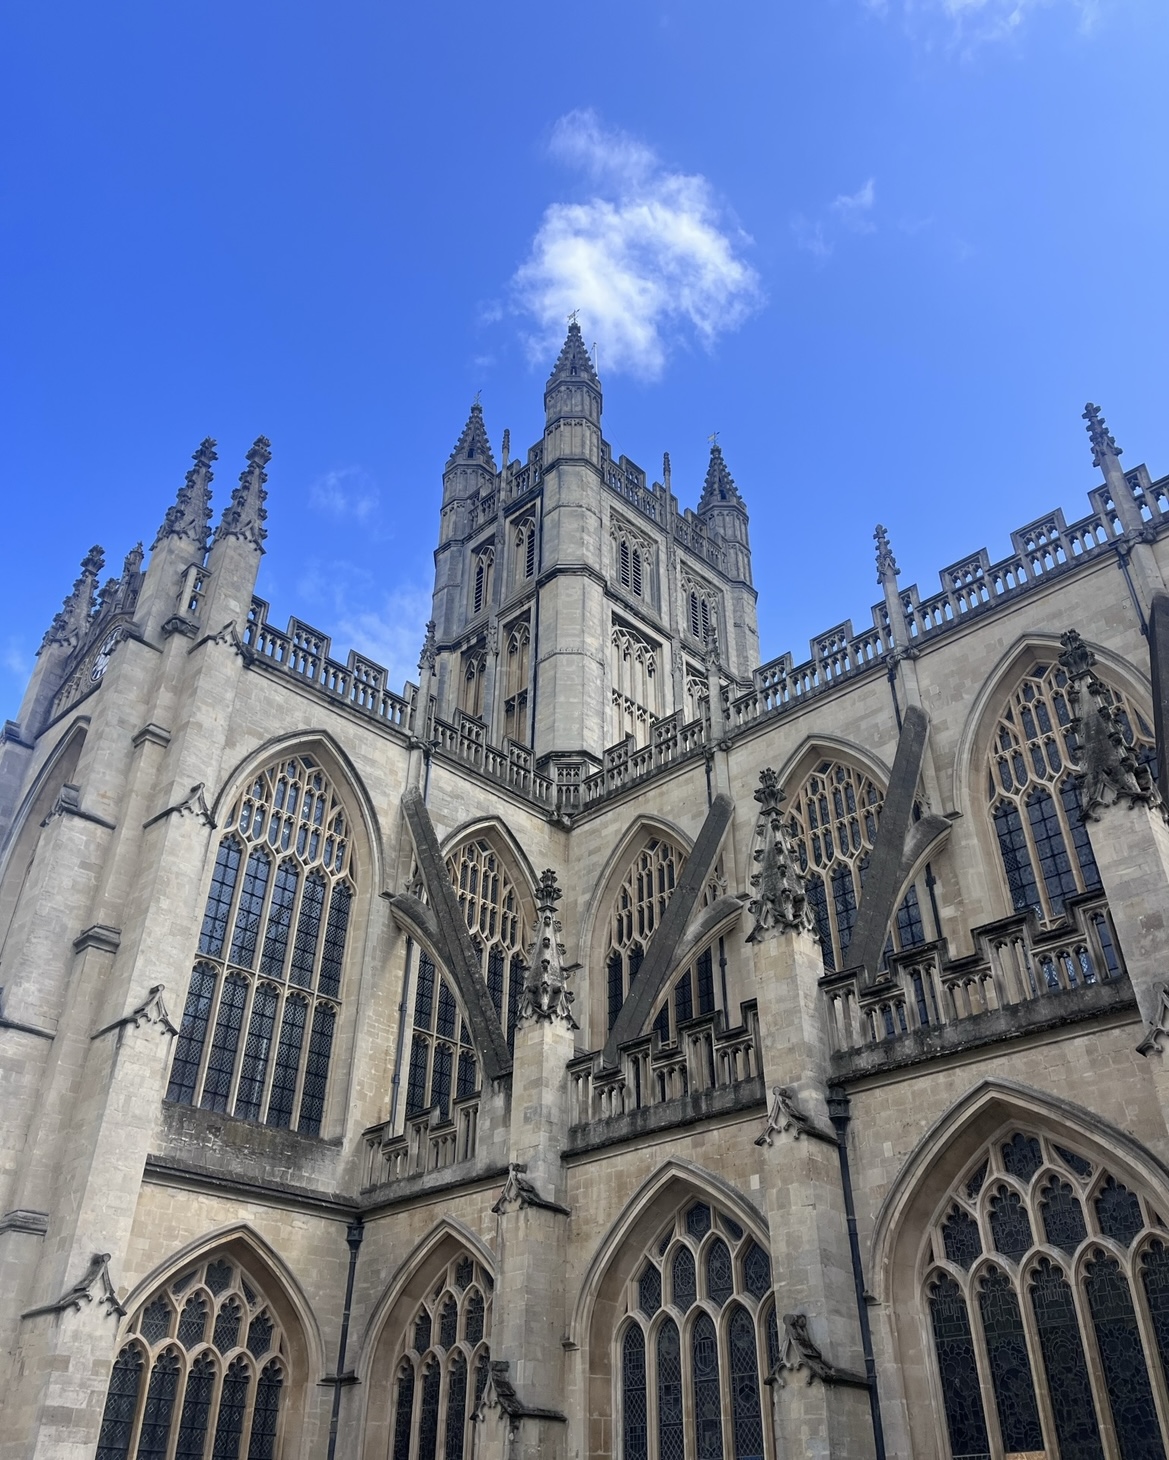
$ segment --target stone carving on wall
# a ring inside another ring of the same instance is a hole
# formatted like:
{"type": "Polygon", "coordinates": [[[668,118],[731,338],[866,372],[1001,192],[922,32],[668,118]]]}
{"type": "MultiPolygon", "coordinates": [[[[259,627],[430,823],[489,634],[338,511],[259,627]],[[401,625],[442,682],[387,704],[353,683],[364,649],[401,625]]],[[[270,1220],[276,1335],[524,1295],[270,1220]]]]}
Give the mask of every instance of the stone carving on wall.
{"type": "Polygon", "coordinates": [[[132,1026],[135,1030],[145,1024],[160,1024],[164,1032],[172,1036],[178,1036],[179,1030],[172,1022],[162,995],[165,989],[165,984],[157,984],[150,988],[146,998],[127,1015],[95,1032],[94,1039],[113,1030],[126,1028],[132,1026]]]}
{"type": "Polygon", "coordinates": [[[53,1302],[26,1311],[22,1316],[26,1318],[70,1310],[79,1311],[83,1304],[94,1301],[96,1287],[99,1306],[105,1306],[113,1316],[120,1318],[125,1316],[126,1311],[119,1302],[108,1272],[110,1253],[94,1253],[82,1277],[53,1302]]]}
{"type": "Polygon", "coordinates": [[[1163,1053],[1161,1042],[1164,1038],[1169,1037],[1169,984],[1162,982],[1153,987],[1159,1001],[1155,1018],[1147,1024],[1145,1036],[1136,1047],[1136,1051],[1144,1057],[1154,1053],[1159,1054],[1163,1053]]]}
{"type": "Polygon", "coordinates": [[[795,1372],[802,1369],[806,1371],[808,1385],[817,1379],[826,1384],[840,1384],[868,1389],[869,1385],[864,1376],[839,1368],[827,1361],[809,1333],[807,1316],[801,1313],[785,1313],[782,1318],[784,1331],[779,1358],[775,1367],[775,1377],[782,1386],[782,1371],[795,1372]]]}
{"type": "Polygon", "coordinates": [[[536,1207],[568,1215],[567,1209],[559,1204],[544,1197],[526,1174],[527,1167],[525,1163],[512,1162],[500,1196],[490,1209],[497,1215],[505,1215],[512,1211],[530,1207],[536,1207]]]}
{"type": "Polygon", "coordinates": [[[765,935],[788,931],[815,933],[815,916],[806,896],[797,853],[783,821],[782,806],[784,796],[774,769],[766,768],[760,773],[760,785],[753,794],[760,807],[752,856],[758,868],[749,878],[755,893],[747,906],[755,921],[746,941],[757,942],[765,935]]]}
{"type": "Polygon", "coordinates": [[[1095,655],[1074,628],[1062,634],[1060,662],[1069,676],[1069,698],[1074,727],[1079,737],[1078,774],[1082,814],[1085,820],[1098,820],[1097,811],[1125,799],[1131,808],[1139,805],[1160,808],[1164,816],[1164,806],[1148,765],[1142,762],[1133,746],[1128,743],[1121,711],[1111,700],[1110,692],[1094,673],[1095,655]]]}
{"type": "Polygon", "coordinates": [[[764,1129],[754,1142],[758,1146],[772,1147],[776,1136],[792,1131],[794,1139],[798,1139],[803,1135],[837,1144],[835,1136],[819,1128],[808,1114],[800,1107],[797,1090],[790,1086],[775,1086],[772,1093],[772,1102],[764,1129]]]}
{"type": "Polygon", "coordinates": [[[518,1013],[519,1023],[533,1019],[549,1021],[558,1018],[565,1020],[571,1029],[578,1027],[569,1010],[575,996],[566,987],[567,975],[563,965],[564,947],[559,940],[561,925],[556,916],[556,905],[562,895],[553,869],[546,869],[541,875],[536,888],[537,919],[535,925],[535,936],[529,959],[529,965],[518,1013]]]}

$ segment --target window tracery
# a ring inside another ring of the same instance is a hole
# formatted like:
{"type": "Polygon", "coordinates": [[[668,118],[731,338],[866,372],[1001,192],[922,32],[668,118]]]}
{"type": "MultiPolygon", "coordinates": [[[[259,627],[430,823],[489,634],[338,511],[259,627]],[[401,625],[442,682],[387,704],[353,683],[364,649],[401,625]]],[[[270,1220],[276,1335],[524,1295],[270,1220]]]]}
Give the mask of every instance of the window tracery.
{"type": "Polygon", "coordinates": [[[257,775],[231,809],[217,853],[166,1098],[316,1136],[320,1134],[355,888],[350,829],[340,798],[320,766],[306,754],[280,760],[257,775]]]}
{"type": "Polygon", "coordinates": [[[473,556],[472,579],[472,601],[471,608],[472,616],[477,615],[485,610],[491,604],[495,554],[494,545],[490,544],[479,549],[473,556]]]}
{"type": "MultiPolygon", "coordinates": [[[[884,792],[870,776],[843,761],[824,760],[817,763],[790,800],[789,831],[798,850],[805,879],[807,896],[814,911],[826,969],[833,970],[847,968],[847,955],[869,858],[875,845],[884,792]]],[[[916,883],[909,888],[895,916],[886,951],[906,949],[927,941],[922,911],[923,895],[916,883]]]]}
{"type": "Polygon", "coordinates": [[[635,597],[652,599],[653,549],[648,540],[625,524],[614,521],[612,532],[616,577],[621,587],[635,597]]]}
{"type": "Polygon", "coordinates": [[[516,586],[534,578],[537,564],[537,535],[535,516],[525,516],[514,528],[514,582],[516,586]]]}
{"type": "MultiPolygon", "coordinates": [[[[509,1046],[512,1050],[525,970],[525,945],[533,915],[526,915],[521,898],[496,850],[485,837],[467,840],[446,859],[446,867],[481,964],[482,974],[509,1046]]],[[[477,1094],[480,1086],[479,1067],[470,1032],[452,982],[423,949],[419,950],[415,980],[411,1050],[407,1078],[406,1116],[412,1117],[437,1109],[443,1122],[451,1117],[452,1102],[477,1094]]]]}
{"type": "Polygon", "coordinates": [[[640,968],[650,940],[659,923],[685,864],[686,854],[677,846],[662,836],[653,836],[635,855],[615,896],[611,915],[609,948],[605,958],[607,1027],[610,1032],[640,968]]]}
{"type": "Polygon", "coordinates": [[[487,654],[482,648],[476,648],[464,653],[462,664],[462,680],[459,691],[460,708],[470,717],[482,719],[484,711],[487,667],[487,654]]]}
{"type": "Polygon", "coordinates": [[[612,694],[613,713],[612,743],[616,744],[631,734],[639,748],[648,743],[653,725],[659,717],[658,677],[659,653],[657,646],[626,625],[614,621],[611,636],[612,694]]]}
{"type": "MultiPolygon", "coordinates": [[[[1045,922],[1062,918],[1067,898],[1100,888],[1100,878],[1082,817],[1074,770],[1078,744],[1071,722],[1067,675],[1060,663],[1039,663],[1035,663],[1007,700],[992,731],[986,792],[1008,890],[1016,912],[1034,908],[1045,922]]],[[[1118,706],[1125,737],[1145,759],[1153,760],[1153,733],[1142,715],[1118,689],[1109,685],[1109,700],[1118,706]]]]}
{"type": "Polygon", "coordinates": [[[450,1262],[405,1329],[396,1378],[391,1460],[411,1460],[411,1437],[419,1435],[415,1460],[462,1460],[472,1454],[472,1417],[482,1397],[488,1376],[492,1278],[465,1253],[450,1262]]]}
{"type": "Polygon", "coordinates": [[[505,735],[520,744],[528,744],[528,710],[530,667],[530,646],[531,634],[529,622],[525,619],[511,627],[507,640],[504,689],[505,735]]]}
{"type": "Polygon", "coordinates": [[[1169,1413],[1169,1332],[1164,1321],[1166,1285],[1169,1281],[1169,1238],[1150,1200],[1098,1164],[1035,1133],[1019,1131],[994,1139],[947,1196],[935,1224],[923,1289],[950,1451],[954,1457],[1039,1452],[1082,1460],[1165,1456],[1165,1437],[1158,1413],[1169,1413]]]}
{"type": "Polygon", "coordinates": [[[769,1254],[739,1223],[701,1199],[681,1209],[647,1249],[626,1291],[625,1316],[618,1329],[615,1346],[621,1460],[706,1460],[759,1460],[773,1453],[773,1442],[762,1404],[763,1384],[769,1371],[775,1322],[769,1254]]]}
{"type": "Polygon", "coordinates": [[[145,1302],[131,1320],[127,1339],[114,1360],[95,1460],[193,1459],[210,1453],[217,1460],[277,1460],[281,1438],[282,1402],[289,1376],[287,1339],[278,1318],[254,1278],[221,1254],[199,1262],[145,1302]]]}
{"type": "Polygon", "coordinates": [[[683,576],[683,594],[684,606],[683,623],[690,638],[706,649],[717,651],[719,647],[719,596],[717,590],[704,582],[687,574],[683,576]]]}

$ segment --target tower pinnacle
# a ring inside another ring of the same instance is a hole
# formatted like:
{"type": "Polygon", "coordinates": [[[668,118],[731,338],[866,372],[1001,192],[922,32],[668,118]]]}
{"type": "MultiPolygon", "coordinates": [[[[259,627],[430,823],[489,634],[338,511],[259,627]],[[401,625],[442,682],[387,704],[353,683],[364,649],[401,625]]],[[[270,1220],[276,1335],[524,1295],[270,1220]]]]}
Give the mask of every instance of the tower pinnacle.
{"type": "Polygon", "coordinates": [[[877,581],[881,584],[893,581],[899,576],[899,570],[889,540],[886,528],[878,523],[873,535],[876,546],[876,562],[878,577],[877,581]]]}
{"type": "Polygon", "coordinates": [[[213,478],[212,465],[217,459],[214,440],[209,437],[202,441],[193,456],[194,467],[187,472],[184,485],[179,489],[174,504],[169,508],[153,543],[154,550],[168,537],[181,537],[206,549],[209,522],[211,517],[210,496],[210,484],[213,478]]]}
{"type": "Polygon", "coordinates": [[[51,645],[65,645],[71,648],[76,646],[88,624],[94,608],[98,578],[105,561],[102,547],[94,545],[82,561],[80,574],[45,635],[41,645],[42,650],[51,645]]]}
{"type": "Polygon", "coordinates": [[[267,474],[264,469],[271,458],[270,441],[261,435],[248,452],[246,458],[248,465],[240,475],[239,484],[233,491],[231,500],[220,521],[215,534],[216,543],[228,538],[237,538],[248,542],[262,551],[262,546],[267,534],[264,524],[267,515],[265,506],[267,474]]]}
{"type": "Polygon", "coordinates": [[[1107,473],[1110,457],[1114,462],[1122,453],[1107,426],[1099,407],[1090,402],[1085,407],[1082,418],[1088,423],[1086,427],[1091,443],[1093,464],[1107,473]]]}
{"type": "Polygon", "coordinates": [[[461,462],[474,462],[481,465],[493,474],[497,470],[491,446],[486,432],[481,404],[477,398],[472,404],[468,419],[447,463],[447,469],[461,462]]]}
{"type": "Polygon", "coordinates": [[[717,440],[712,438],[710,458],[702,495],[698,507],[699,514],[719,505],[743,506],[742,498],[728,469],[717,440]]]}
{"type": "Polygon", "coordinates": [[[599,388],[599,380],[590,354],[586,345],[579,325],[575,317],[571,317],[565,342],[551,372],[546,389],[550,389],[556,384],[565,380],[582,379],[599,388]]]}

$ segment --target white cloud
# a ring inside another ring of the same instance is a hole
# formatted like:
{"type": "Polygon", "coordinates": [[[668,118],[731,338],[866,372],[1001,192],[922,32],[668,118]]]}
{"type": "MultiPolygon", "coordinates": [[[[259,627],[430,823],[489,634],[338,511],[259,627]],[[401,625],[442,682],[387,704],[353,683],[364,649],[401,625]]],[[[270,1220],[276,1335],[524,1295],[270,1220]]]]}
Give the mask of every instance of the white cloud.
{"type": "Polygon", "coordinates": [[[360,467],[353,466],[329,470],[311,483],[309,489],[309,500],[311,505],[334,517],[351,517],[360,522],[366,522],[376,513],[379,503],[379,494],[368,474],[360,467]]]}
{"type": "Polygon", "coordinates": [[[875,179],[870,176],[857,192],[850,195],[842,194],[837,196],[831,205],[833,211],[846,227],[857,232],[875,232],[875,224],[870,220],[875,201],[875,179]]]}
{"type": "Polygon", "coordinates": [[[429,587],[408,583],[389,590],[382,589],[372,574],[346,561],[311,562],[297,585],[297,596],[314,626],[332,637],[332,657],[344,663],[350,648],[387,668],[387,686],[397,693],[406,680],[417,681],[419,656],[433,601],[429,587]]]}
{"type": "Polygon", "coordinates": [[[823,263],[831,254],[834,246],[825,237],[823,224],[818,221],[813,222],[803,215],[797,215],[791,222],[791,229],[797,248],[809,253],[823,263]]]}
{"type": "Polygon", "coordinates": [[[669,171],[648,145],[624,133],[606,130],[592,111],[575,111],[560,119],[553,131],[550,154],[586,178],[596,191],[586,202],[551,204],[545,211],[527,259],[512,278],[513,297],[519,310],[537,320],[538,335],[528,342],[541,361],[562,341],[566,316],[578,308],[587,339],[597,341],[603,368],[653,379],[661,374],[671,347],[689,332],[708,348],[719,334],[737,327],[763,302],[757,275],[739,254],[748,237],[725,222],[706,177],[669,171]]]}
{"type": "Polygon", "coordinates": [[[1086,34],[1092,30],[1107,0],[861,0],[866,8],[880,16],[899,15],[914,35],[928,42],[938,37],[938,26],[942,27],[940,38],[949,48],[968,50],[982,43],[1005,40],[1019,35],[1030,17],[1041,9],[1058,7],[1076,15],[1079,29],[1086,34]]]}

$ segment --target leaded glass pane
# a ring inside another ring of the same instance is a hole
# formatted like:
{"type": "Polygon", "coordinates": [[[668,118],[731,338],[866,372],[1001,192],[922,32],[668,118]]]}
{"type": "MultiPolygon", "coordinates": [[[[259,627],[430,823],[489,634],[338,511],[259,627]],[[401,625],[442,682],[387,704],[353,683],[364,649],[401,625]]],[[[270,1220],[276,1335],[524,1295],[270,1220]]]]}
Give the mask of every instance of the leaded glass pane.
{"type": "Polygon", "coordinates": [[[720,1213],[719,1218],[721,1225],[733,1241],[737,1242],[741,1240],[744,1234],[744,1230],[740,1224],[724,1214],[720,1213]]]}
{"type": "Polygon", "coordinates": [[[423,1354],[430,1345],[432,1326],[430,1314],[424,1307],[418,1314],[415,1320],[413,1345],[416,1352],[423,1354]]]}
{"type": "Polygon", "coordinates": [[[412,1040],[410,1061],[407,1080],[406,1116],[417,1116],[426,1110],[427,1078],[430,1043],[423,1035],[415,1033],[412,1040]]]}
{"type": "Polygon", "coordinates": [[[693,1256],[688,1248],[682,1247],[675,1254],[672,1266],[672,1279],[673,1301],[676,1307],[684,1314],[696,1302],[697,1290],[695,1265],[693,1256]]]}
{"type": "Polygon", "coordinates": [[[634,1324],[627,1329],[622,1345],[622,1408],[623,1460],[648,1460],[648,1440],[645,1345],[642,1331],[634,1324]]]}
{"type": "Polygon", "coordinates": [[[1095,1200],[1095,1208],[1101,1233],[1128,1248],[1143,1227],[1144,1223],[1137,1195],[1108,1175],[1095,1200]]]}
{"type": "Polygon", "coordinates": [[[319,989],[322,994],[334,998],[339,996],[344,952],[352,900],[352,891],[346,883],[337,883],[332,891],[321,962],[319,989]]]}
{"type": "Polygon", "coordinates": [[[282,862],[278,867],[270,903],[261,958],[260,972],[262,976],[282,980],[293,911],[299,884],[299,870],[294,862],[289,859],[282,862]]]}
{"type": "Polygon", "coordinates": [[[205,1280],[210,1292],[216,1296],[224,1292],[231,1285],[234,1275],[233,1268],[226,1261],[216,1260],[209,1265],[206,1271],[205,1280]]]}
{"type": "Polygon", "coordinates": [[[1102,1460],[1103,1454],[1088,1372],[1071,1290],[1060,1269],[1044,1257],[1033,1270],[1029,1287],[1059,1446],[1060,1460],[1102,1460]]]}
{"type": "Polygon", "coordinates": [[[205,1335],[207,1318],[207,1303],[203,1296],[196,1294],[187,1300],[181,1313],[177,1333],[178,1340],[186,1349],[191,1349],[202,1343],[205,1335]]]}
{"type": "Polygon", "coordinates": [[[965,1300],[957,1284],[950,1276],[943,1274],[936,1278],[929,1289],[929,1304],[944,1407],[952,1455],[956,1457],[983,1456],[989,1454],[989,1444],[973,1342],[965,1300]]]}
{"type": "Polygon", "coordinates": [[[461,1354],[457,1354],[452,1358],[448,1378],[447,1408],[444,1449],[444,1460],[463,1460],[466,1400],[467,1396],[467,1370],[465,1360],[461,1354]]]}
{"type": "Polygon", "coordinates": [[[685,1460],[681,1358],[681,1347],[677,1328],[672,1319],[666,1319],[658,1331],[657,1348],[658,1453],[661,1460],[685,1460]]]}
{"type": "Polygon", "coordinates": [[[731,1376],[731,1406],[733,1422],[733,1460],[761,1460],[764,1452],[763,1430],[754,1322],[743,1308],[736,1306],[732,1313],[728,1327],[728,1342],[731,1376]]]}
{"type": "Polygon", "coordinates": [[[1084,1181],[1091,1176],[1093,1168],[1091,1163],[1084,1157],[1057,1145],[1054,1149],[1062,1161],[1076,1174],[1084,1181]]]}
{"type": "Polygon", "coordinates": [[[761,1300],[771,1288],[771,1266],[769,1256],[756,1242],[752,1241],[743,1260],[744,1281],[748,1293],[757,1300],[761,1300]]]}
{"type": "Polygon", "coordinates": [[[213,1334],[213,1343],[221,1354],[225,1354],[238,1343],[242,1317],[241,1306],[235,1298],[229,1298],[222,1305],[216,1319],[213,1334]]]}
{"type": "Polygon", "coordinates": [[[992,1237],[997,1251],[1017,1264],[1033,1245],[1030,1223],[1025,1206],[1016,1191],[1001,1185],[990,1202],[989,1217],[992,1237]]]}
{"type": "Polygon", "coordinates": [[[227,929],[227,922],[241,859],[241,846],[234,837],[227,837],[221,842],[217,855],[200,934],[198,952],[215,957],[222,955],[227,929]]]}
{"type": "Polygon", "coordinates": [[[264,1084],[273,1037],[278,996],[278,991],[272,984],[261,983],[255,993],[238,1084],[235,1113],[238,1118],[257,1119],[260,1113],[264,1084]]]}
{"type": "Polygon", "coordinates": [[[485,1305],[483,1297],[478,1291],[474,1289],[467,1300],[465,1328],[466,1341],[473,1345],[479,1343],[483,1338],[485,1322],[485,1305]]]}
{"type": "Polygon", "coordinates": [[[215,1434],[210,1460],[238,1460],[244,1420],[248,1409],[250,1374],[247,1362],[243,1357],[238,1357],[230,1365],[224,1378],[216,1424],[215,1434]]]}
{"type": "Polygon", "coordinates": [[[275,1062],[266,1123],[275,1127],[288,1127],[291,1123],[300,1056],[307,1016],[307,1001],[299,996],[290,996],[285,1001],[280,1040],[275,1062]]]}
{"type": "Polygon", "coordinates": [[[455,1286],[461,1292],[466,1290],[473,1280],[474,1268],[472,1261],[468,1258],[458,1260],[455,1269],[455,1286]]]}
{"type": "Polygon", "coordinates": [[[1013,1286],[1005,1274],[992,1269],[979,1284],[979,1305],[1003,1446],[1008,1453],[1043,1450],[1043,1439],[1021,1312],[1013,1286]]]}
{"type": "Polygon", "coordinates": [[[696,1239],[700,1239],[711,1228],[711,1212],[708,1205],[700,1203],[691,1207],[686,1213],[686,1228],[688,1233],[696,1239]]]}
{"type": "Polygon", "coordinates": [[[270,1349],[274,1325],[266,1309],[251,1319],[248,1331],[247,1348],[256,1359],[262,1359],[270,1349]]]}
{"type": "Polygon", "coordinates": [[[706,1284],[708,1297],[721,1307],[733,1293],[733,1274],[730,1253],[726,1245],[720,1238],[716,1238],[707,1251],[706,1260],[706,1284]]]}
{"type": "Polygon", "coordinates": [[[128,1460],[132,1428],[136,1414],[143,1367],[143,1353],[134,1343],[122,1348],[114,1363],[100,1430],[95,1460],[128,1460]]]}
{"type": "Polygon", "coordinates": [[[967,1270],[982,1252],[982,1244],[977,1222],[963,1209],[955,1205],[941,1228],[945,1253],[948,1260],[967,1270]]]}
{"type": "Polygon", "coordinates": [[[215,1362],[205,1352],[195,1360],[187,1376],[179,1422],[178,1436],[174,1460],[202,1460],[205,1445],[215,1378],[215,1362]]]}
{"type": "Polygon", "coordinates": [[[660,1271],[654,1264],[647,1262],[638,1281],[639,1308],[649,1318],[661,1307],[662,1284],[660,1271]]]}
{"type": "Polygon", "coordinates": [[[180,1371],[180,1360],[177,1351],[168,1348],[154,1361],[148,1385],[142,1424],[136,1456],[138,1460],[163,1460],[167,1451],[180,1371]]]}
{"type": "Polygon", "coordinates": [[[447,1298],[440,1312],[439,1335],[439,1345],[445,1349],[449,1349],[453,1347],[456,1341],[457,1333],[457,1318],[458,1314],[456,1301],[453,1295],[447,1298]]]}
{"type": "Polygon", "coordinates": [[[216,972],[210,965],[198,964],[192,973],[179,1036],[177,1041],[166,1099],[183,1103],[191,1103],[194,1098],[199,1066],[206,1037],[216,982],[216,972]]]}
{"type": "Polygon", "coordinates": [[[1034,793],[1027,799],[1026,808],[1033,836],[1041,873],[1049,897],[1054,906],[1061,908],[1065,898],[1079,891],[1068,853],[1055,802],[1047,791],[1041,790],[1034,793]]]}
{"type": "Polygon", "coordinates": [[[1043,1190],[1040,1206],[1047,1242],[1069,1254],[1073,1253],[1087,1234],[1081,1204],[1068,1183],[1054,1177],[1043,1190]]]}
{"type": "Polygon", "coordinates": [[[412,1419],[415,1377],[412,1365],[406,1363],[401,1368],[398,1379],[393,1437],[392,1460],[409,1460],[410,1445],[412,1433],[412,1419]]]}
{"type": "Polygon", "coordinates": [[[306,877],[289,971],[289,983],[305,988],[312,987],[314,966],[324,905],[326,882],[321,873],[313,871],[306,877]]]}
{"type": "Polygon", "coordinates": [[[989,1163],[985,1159],[977,1169],[967,1181],[965,1190],[967,1196],[971,1201],[975,1200],[981,1191],[987,1175],[989,1163]]]}
{"type": "Polygon", "coordinates": [[[269,856],[262,848],[254,848],[247,860],[235,925],[229,961],[249,969],[253,967],[263,905],[271,867],[269,856]]]}
{"type": "Polygon", "coordinates": [[[702,1312],[694,1324],[691,1343],[693,1372],[693,1386],[697,1460],[723,1460],[721,1404],[717,1337],[713,1321],[707,1312],[702,1312]]]}
{"type": "Polygon", "coordinates": [[[994,809],[994,822],[1004,869],[1014,909],[1020,912],[1039,905],[1039,894],[1020,814],[1013,803],[1002,802],[994,809]]]}
{"type": "Polygon", "coordinates": [[[323,1116],[325,1095],[336,1016],[335,1010],[327,1004],[318,1004],[315,1010],[305,1070],[298,1128],[301,1134],[319,1135],[323,1116]]]}
{"type": "Polygon", "coordinates": [[[1014,1175],[1025,1185],[1029,1183],[1035,1172],[1039,1170],[1043,1162],[1042,1153],[1038,1141],[1032,1136],[1016,1133],[1001,1149],[1004,1168],[1008,1174],[1014,1175]]]}
{"type": "Polygon", "coordinates": [[[1116,1260],[1098,1248],[1085,1270],[1085,1284],[1122,1460],[1164,1460],[1164,1449],[1129,1285],[1116,1260]]]}
{"type": "Polygon", "coordinates": [[[284,1377],[283,1369],[276,1360],[271,1360],[261,1373],[258,1381],[247,1460],[274,1460],[280,1398],[284,1377]]]}
{"type": "Polygon", "coordinates": [[[226,1113],[235,1061],[249,989],[249,982],[242,975],[227,975],[223,983],[218,1012],[204,1079],[203,1093],[200,1103],[203,1108],[226,1113]]]}
{"type": "Polygon", "coordinates": [[[437,1441],[441,1374],[438,1364],[432,1361],[425,1369],[421,1389],[421,1399],[418,1429],[419,1433],[418,1460],[435,1460],[437,1441]]]}
{"type": "Polygon", "coordinates": [[[139,1331],[149,1344],[154,1344],[169,1334],[173,1311],[172,1307],[165,1297],[159,1296],[145,1307],[139,1325],[139,1331]]]}

